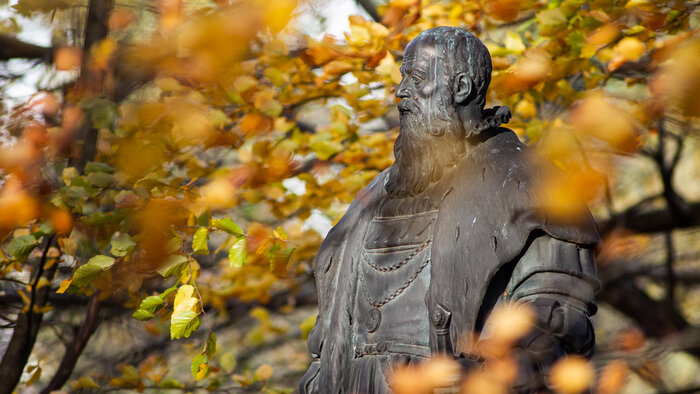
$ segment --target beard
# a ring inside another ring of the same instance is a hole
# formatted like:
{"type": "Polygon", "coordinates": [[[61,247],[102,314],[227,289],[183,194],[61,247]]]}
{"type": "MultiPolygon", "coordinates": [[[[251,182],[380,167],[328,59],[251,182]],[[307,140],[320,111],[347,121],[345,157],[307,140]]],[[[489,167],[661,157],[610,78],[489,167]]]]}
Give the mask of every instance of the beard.
{"type": "Polygon", "coordinates": [[[438,181],[442,176],[445,169],[456,164],[465,152],[465,131],[461,121],[455,109],[451,105],[438,106],[437,115],[427,116],[423,114],[411,112],[405,112],[400,115],[400,132],[394,145],[395,163],[390,167],[387,180],[384,186],[389,198],[402,198],[415,196],[423,192],[430,184],[438,181]]]}

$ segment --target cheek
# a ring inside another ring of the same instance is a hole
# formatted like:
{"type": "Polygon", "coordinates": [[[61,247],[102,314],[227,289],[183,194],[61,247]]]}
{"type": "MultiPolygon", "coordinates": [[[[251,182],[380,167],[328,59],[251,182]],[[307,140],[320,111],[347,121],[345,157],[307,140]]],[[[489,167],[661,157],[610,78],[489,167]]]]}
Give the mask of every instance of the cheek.
{"type": "Polygon", "coordinates": [[[427,98],[432,95],[432,93],[436,90],[437,84],[435,83],[427,83],[419,90],[423,98],[427,98]]]}

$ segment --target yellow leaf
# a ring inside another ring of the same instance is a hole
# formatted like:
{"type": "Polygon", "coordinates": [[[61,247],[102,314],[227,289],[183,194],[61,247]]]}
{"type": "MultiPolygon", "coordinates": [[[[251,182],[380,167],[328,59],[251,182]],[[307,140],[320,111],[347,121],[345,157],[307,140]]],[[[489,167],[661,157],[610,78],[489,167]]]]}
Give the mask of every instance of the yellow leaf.
{"type": "Polygon", "coordinates": [[[525,119],[530,119],[536,115],[536,108],[532,100],[524,98],[515,106],[515,114],[525,119]]]}
{"type": "Polygon", "coordinates": [[[235,79],[233,83],[234,88],[240,93],[242,93],[255,86],[257,86],[258,82],[256,79],[247,75],[243,75],[235,79]]]}
{"type": "Polygon", "coordinates": [[[211,209],[223,209],[232,206],[235,202],[235,195],[236,189],[232,183],[225,177],[220,176],[200,188],[201,201],[204,206],[211,209]]]}
{"type": "Polygon", "coordinates": [[[254,371],[254,379],[262,381],[269,379],[272,375],[273,371],[273,369],[270,365],[266,364],[264,364],[260,366],[254,371]]]}
{"type": "Polygon", "coordinates": [[[616,46],[616,51],[621,55],[624,60],[629,61],[635,61],[639,59],[644,53],[647,47],[640,40],[634,37],[624,37],[616,46]]]}
{"type": "Polygon", "coordinates": [[[110,59],[113,53],[117,46],[115,39],[107,38],[95,44],[91,49],[90,53],[92,64],[95,69],[103,70],[108,68],[110,59]]]}
{"type": "Polygon", "coordinates": [[[101,387],[90,377],[85,376],[80,378],[76,381],[72,383],[73,388],[77,390],[78,389],[98,389],[101,387]]]}
{"type": "Polygon", "coordinates": [[[579,356],[569,356],[559,360],[550,370],[550,380],[553,387],[559,392],[565,394],[572,394],[584,392],[589,388],[595,376],[595,373],[592,367],[586,360],[579,356]]]}
{"type": "Polygon", "coordinates": [[[187,311],[192,311],[196,312],[196,308],[199,301],[196,297],[192,297],[195,290],[193,286],[189,285],[184,285],[179,288],[174,301],[173,311],[172,316],[175,317],[177,315],[187,311]]]}
{"type": "MultiPolygon", "coordinates": [[[[42,369],[40,366],[35,366],[34,372],[33,372],[31,376],[25,383],[26,386],[30,386],[34,383],[41,377],[42,369]]],[[[31,372],[28,368],[27,372],[31,372]]]]}
{"type": "Polygon", "coordinates": [[[273,1],[268,1],[268,7],[266,11],[265,20],[267,25],[275,32],[282,30],[287,24],[296,6],[296,0],[275,0],[273,1]]]}
{"type": "Polygon", "coordinates": [[[350,34],[348,38],[349,43],[354,46],[361,46],[369,43],[371,39],[371,35],[368,27],[352,24],[350,26],[350,34]]]}
{"type": "Polygon", "coordinates": [[[333,60],[322,67],[324,71],[328,76],[339,75],[346,73],[355,69],[355,65],[348,61],[342,60],[333,60]]]}
{"type": "Polygon", "coordinates": [[[380,61],[378,65],[375,69],[379,74],[390,77],[392,82],[398,84],[401,80],[401,76],[399,67],[391,53],[387,52],[386,56],[380,61]]]}
{"type": "Polygon", "coordinates": [[[47,278],[43,277],[41,277],[38,282],[36,286],[36,288],[37,290],[43,288],[41,287],[50,286],[51,283],[50,282],[47,278]]]}
{"type": "Polygon", "coordinates": [[[207,364],[200,364],[200,368],[196,375],[195,374],[195,379],[198,381],[202,379],[206,376],[208,372],[208,368],[207,364]]]}
{"type": "Polygon", "coordinates": [[[273,235],[277,238],[281,240],[287,240],[287,235],[284,231],[279,225],[273,232],[273,235]]]}
{"type": "Polygon", "coordinates": [[[256,94],[254,102],[255,108],[259,110],[264,114],[272,117],[276,117],[282,112],[283,108],[282,104],[277,100],[275,99],[275,95],[273,91],[269,90],[264,90],[256,94]]]}
{"type": "Polygon", "coordinates": [[[504,43],[505,47],[509,50],[516,54],[522,53],[526,48],[526,47],[522,40],[520,36],[517,32],[509,30],[506,34],[506,37],[504,43]]]}

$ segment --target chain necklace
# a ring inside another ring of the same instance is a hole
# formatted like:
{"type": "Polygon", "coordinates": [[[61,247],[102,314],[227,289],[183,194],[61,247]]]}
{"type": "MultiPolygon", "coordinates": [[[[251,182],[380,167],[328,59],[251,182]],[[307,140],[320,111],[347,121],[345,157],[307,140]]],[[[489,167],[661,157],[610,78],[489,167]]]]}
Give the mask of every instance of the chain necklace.
{"type": "Polygon", "coordinates": [[[424,268],[430,263],[431,259],[427,258],[409,278],[404,284],[391,294],[381,300],[374,300],[369,294],[366,284],[363,270],[360,270],[360,280],[362,289],[365,297],[370,304],[371,305],[376,308],[379,308],[394,299],[402,293],[417,277],[424,268]]]}
{"type": "Polygon", "coordinates": [[[433,240],[429,239],[415,249],[405,258],[401,261],[387,267],[383,267],[378,265],[374,262],[370,260],[367,256],[366,250],[363,249],[362,254],[363,259],[370,267],[379,272],[388,272],[396,270],[407,264],[413,257],[424,250],[431,242],[433,240]]]}

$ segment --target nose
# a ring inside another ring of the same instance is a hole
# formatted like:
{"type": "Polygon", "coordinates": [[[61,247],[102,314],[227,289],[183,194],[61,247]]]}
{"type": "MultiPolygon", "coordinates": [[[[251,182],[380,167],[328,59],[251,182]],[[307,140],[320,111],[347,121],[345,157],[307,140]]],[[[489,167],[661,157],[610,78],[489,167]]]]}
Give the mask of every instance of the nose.
{"type": "Polygon", "coordinates": [[[405,79],[402,79],[398,86],[397,86],[395,94],[395,97],[400,98],[407,98],[411,97],[410,91],[409,90],[405,85],[405,79]]]}

